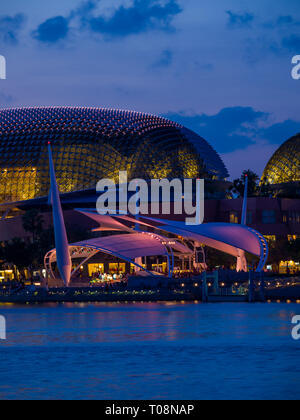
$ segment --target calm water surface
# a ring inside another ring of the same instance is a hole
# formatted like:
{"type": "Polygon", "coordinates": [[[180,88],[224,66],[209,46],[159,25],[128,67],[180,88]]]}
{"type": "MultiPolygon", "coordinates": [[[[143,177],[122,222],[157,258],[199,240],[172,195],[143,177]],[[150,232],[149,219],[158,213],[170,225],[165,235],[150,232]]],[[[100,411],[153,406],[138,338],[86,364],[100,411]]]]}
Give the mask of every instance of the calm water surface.
{"type": "Polygon", "coordinates": [[[6,317],[8,334],[7,341],[0,341],[0,399],[229,399],[300,399],[300,342],[291,339],[291,320],[294,315],[300,315],[300,304],[206,304],[185,303],[179,304],[162,303],[157,304],[74,304],[35,306],[14,306],[0,305],[0,314],[6,317]]]}

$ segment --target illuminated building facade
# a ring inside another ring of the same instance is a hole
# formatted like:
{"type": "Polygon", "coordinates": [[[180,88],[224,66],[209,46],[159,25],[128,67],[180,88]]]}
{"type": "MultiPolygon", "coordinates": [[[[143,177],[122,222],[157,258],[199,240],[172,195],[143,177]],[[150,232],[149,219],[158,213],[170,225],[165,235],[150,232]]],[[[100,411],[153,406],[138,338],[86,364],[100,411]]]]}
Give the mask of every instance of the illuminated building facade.
{"type": "Polygon", "coordinates": [[[127,170],[130,179],[137,178],[151,179],[156,178],[195,178],[199,177],[214,180],[224,180],[229,176],[224,164],[215,150],[201,137],[180,125],[160,117],[136,112],[93,108],[47,107],[43,108],[30,108],[8,109],[0,110],[0,203],[6,203],[26,200],[47,196],[49,189],[49,168],[46,143],[51,142],[58,184],[61,193],[66,193],[87,190],[94,187],[101,178],[117,178],[120,170],[127,170]]]}
{"type": "MultiPolygon", "coordinates": [[[[160,117],[135,112],[93,108],[48,107],[50,108],[29,108],[0,110],[0,199],[2,223],[0,240],[4,242],[19,237],[28,238],[29,234],[23,230],[21,214],[32,207],[37,208],[42,211],[46,227],[51,226],[52,220],[49,216],[48,195],[50,189],[47,144],[51,141],[55,171],[60,192],[62,205],[72,226],[82,226],[87,229],[97,229],[87,218],[82,219],[74,209],[85,208],[94,208],[97,197],[95,186],[101,178],[113,178],[118,181],[119,171],[126,169],[130,178],[203,178],[207,180],[205,188],[207,197],[205,204],[205,223],[241,223],[242,200],[227,200],[214,193],[216,184],[222,184],[229,175],[219,155],[203,138],[178,124],[160,117]]],[[[260,197],[249,199],[247,225],[261,233],[270,241],[285,238],[294,241],[300,237],[300,200],[285,197],[279,198],[260,197]]],[[[272,158],[266,168],[264,176],[270,184],[283,183],[297,184],[300,180],[299,171],[299,148],[300,136],[298,135],[284,144],[272,158]]]]}
{"type": "Polygon", "coordinates": [[[265,181],[270,184],[278,184],[300,182],[300,133],[287,141],[277,150],[270,160],[265,169],[262,179],[262,181],[265,181]]]}

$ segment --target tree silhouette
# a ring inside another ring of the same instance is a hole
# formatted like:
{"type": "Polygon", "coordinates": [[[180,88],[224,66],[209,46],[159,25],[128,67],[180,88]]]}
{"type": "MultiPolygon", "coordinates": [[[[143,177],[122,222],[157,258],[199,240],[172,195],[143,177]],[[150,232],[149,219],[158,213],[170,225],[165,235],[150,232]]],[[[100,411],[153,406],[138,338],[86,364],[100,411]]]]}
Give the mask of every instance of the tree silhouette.
{"type": "MultiPolygon", "coordinates": [[[[6,262],[12,264],[17,268],[19,272],[23,272],[25,269],[30,267],[34,263],[35,257],[35,248],[33,244],[27,243],[19,238],[15,238],[10,242],[5,244],[3,248],[3,255],[6,262]]],[[[16,271],[15,274],[16,276],[16,271]]]]}
{"type": "Polygon", "coordinates": [[[234,196],[242,197],[244,194],[245,187],[246,177],[248,177],[248,197],[252,197],[256,196],[259,191],[259,185],[258,187],[259,181],[260,179],[258,175],[249,169],[244,171],[241,177],[233,181],[233,185],[230,189],[231,194],[234,196]]]}
{"type": "Polygon", "coordinates": [[[43,230],[43,226],[44,220],[39,211],[40,210],[34,209],[29,209],[22,217],[22,222],[24,230],[32,234],[32,241],[34,242],[38,239],[41,234],[43,230]]]}

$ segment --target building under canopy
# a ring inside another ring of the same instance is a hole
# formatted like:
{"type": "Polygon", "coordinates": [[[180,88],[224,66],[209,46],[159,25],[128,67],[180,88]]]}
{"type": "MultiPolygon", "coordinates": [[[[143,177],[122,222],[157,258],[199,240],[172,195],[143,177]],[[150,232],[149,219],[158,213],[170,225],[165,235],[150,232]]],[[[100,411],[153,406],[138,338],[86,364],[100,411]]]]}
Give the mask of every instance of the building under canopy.
{"type": "MultiPolygon", "coordinates": [[[[242,250],[259,258],[258,272],[262,271],[268,256],[268,247],[266,239],[256,231],[246,226],[240,225],[220,223],[212,223],[195,226],[187,226],[184,222],[180,222],[143,217],[136,218],[129,216],[102,216],[91,210],[80,210],[81,213],[99,223],[99,227],[95,231],[115,231],[113,235],[90,239],[82,242],[71,244],[69,248],[72,260],[80,259],[80,263],[73,271],[72,276],[84,264],[100,252],[115,257],[132,264],[139,269],[155,275],[140,264],[141,257],[165,257],[168,264],[169,277],[173,274],[175,256],[182,257],[193,257],[195,247],[205,245],[213,248],[238,258],[242,250]]],[[[56,263],[56,250],[52,250],[45,256],[45,266],[49,276],[55,278],[51,264],[56,263]]]]}

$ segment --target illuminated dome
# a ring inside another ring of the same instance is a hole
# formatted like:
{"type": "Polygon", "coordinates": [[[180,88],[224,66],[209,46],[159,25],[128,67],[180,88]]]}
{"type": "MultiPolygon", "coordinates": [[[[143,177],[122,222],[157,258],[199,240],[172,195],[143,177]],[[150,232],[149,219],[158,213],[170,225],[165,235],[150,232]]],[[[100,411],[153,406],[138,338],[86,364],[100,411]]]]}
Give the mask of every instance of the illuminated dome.
{"type": "Polygon", "coordinates": [[[127,170],[130,178],[190,178],[203,177],[210,179],[222,180],[228,177],[228,173],[220,157],[210,145],[198,135],[178,124],[160,117],[136,112],[93,108],[46,107],[44,108],[30,108],[8,109],[0,110],[0,203],[31,199],[48,195],[49,188],[49,171],[47,151],[47,142],[51,141],[58,184],[61,192],[64,193],[95,188],[97,182],[103,178],[117,178],[120,170],[127,170]]]}
{"type": "Polygon", "coordinates": [[[289,183],[293,182],[300,181],[300,133],[287,141],[276,151],[267,165],[263,174],[262,181],[265,181],[271,184],[289,183]]]}

